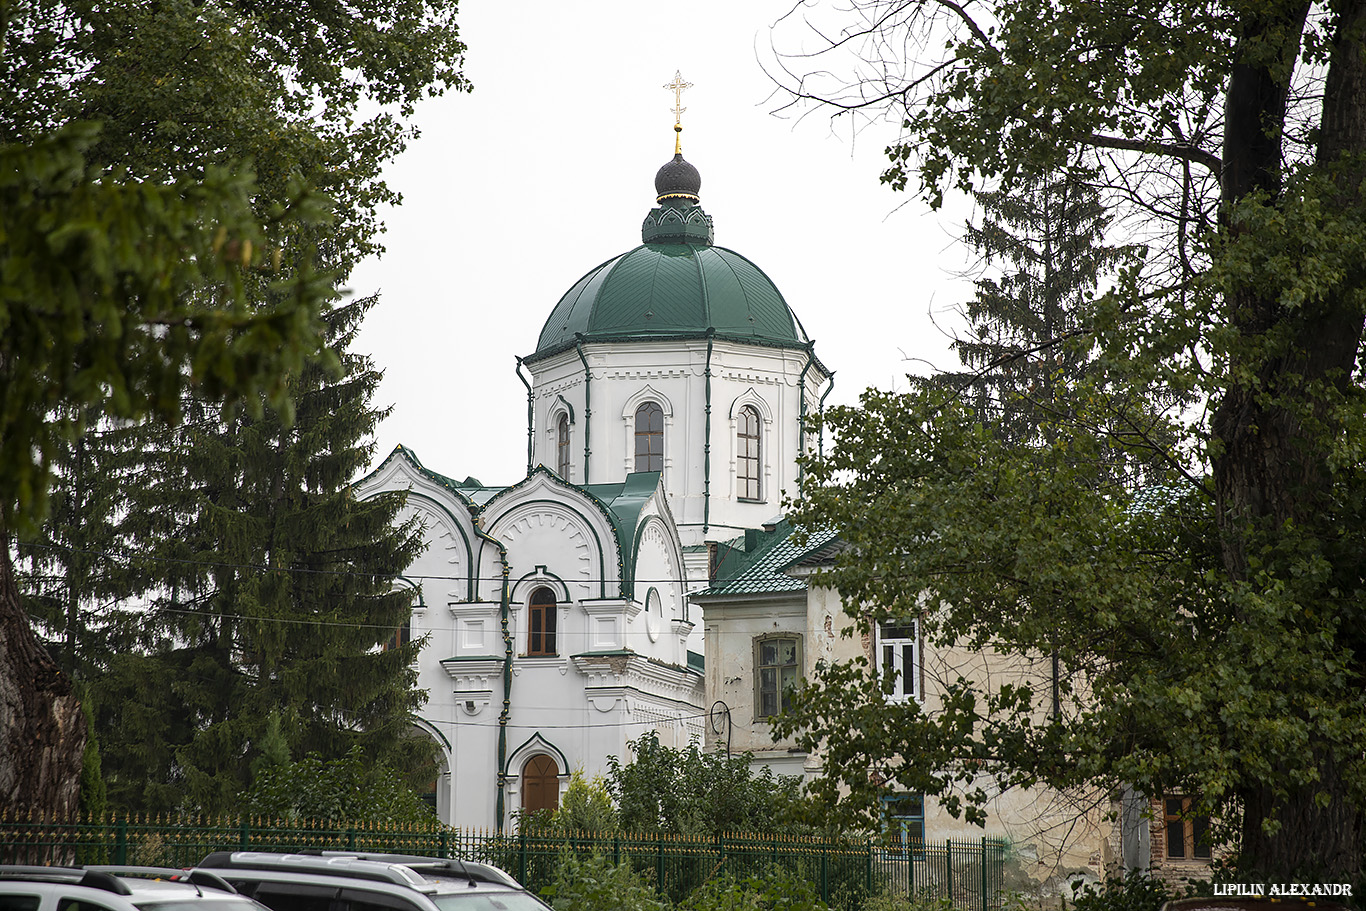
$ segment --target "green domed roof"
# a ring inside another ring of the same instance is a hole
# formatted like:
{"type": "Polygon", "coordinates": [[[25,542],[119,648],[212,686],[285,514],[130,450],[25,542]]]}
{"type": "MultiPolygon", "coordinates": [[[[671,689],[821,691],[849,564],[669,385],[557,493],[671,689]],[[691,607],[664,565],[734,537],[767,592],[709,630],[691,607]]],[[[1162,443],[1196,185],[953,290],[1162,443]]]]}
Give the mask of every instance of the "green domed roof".
{"type": "MultiPolygon", "coordinates": [[[[760,268],[737,252],[712,245],[712,220],[692,199],[661,196],[660,205],[648,214],[642,228],[643,244],[596,267],[575,283],[556,305],[540,334],[535,352],[525,360],[533,361],[573,347],[577,342],[658,340],[707,336],[769,346],[807,348],[807,334],[774,284],[760,268]]],[[[689,170],[697,183],[696,170],[678,155],[659,172],[689,170]]]]}
{"type": "Polygon", "coordinates": [[[541,332],[533,360],[573,346],[578,341],[618,341],[703,337],[712,329],[717,338],[785,347],[806,347],[808,337],[771,280],[747,258],[726,248],[693,244],[650,244],[643,244],[595,268],[577,282],[558,302],[541,332]]]}

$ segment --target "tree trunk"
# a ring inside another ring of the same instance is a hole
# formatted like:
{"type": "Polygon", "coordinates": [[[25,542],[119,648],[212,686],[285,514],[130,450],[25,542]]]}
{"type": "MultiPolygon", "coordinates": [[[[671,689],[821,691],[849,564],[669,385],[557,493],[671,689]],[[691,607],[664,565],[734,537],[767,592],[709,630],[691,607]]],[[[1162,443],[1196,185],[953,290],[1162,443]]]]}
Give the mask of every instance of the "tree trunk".
{"type": "MultiPolygon", "coordinates": [[[[1255,584],[1248,556],[1290,526],[1324,538],[1332,533],[1335,473],[1329,459],[1336,423],[1325,395],[1314,390],[1316,384],[1347,388],[1364,331],[1360,309],[1354,298],[1366,277],[1359,271],[1346,277],[1324,300],[1290,311],[1273,298],[1249,290],[1226,301],[1230,322],[1244,340],[1283,339],[1269,357],[1255,344],[1232,348],[1229,376],[1250,375],[1256,380],[1227,388],[1213,415],[1211,428],[1222,450],[1212,465],[1225,568],[1234,584],[1255,584]]],[[[1320,743],[1312,760],[1320,779],[1311,785],[1287,787],[1279,797],[1265,778],[1240,789],[1243,814],[1239,863],[1241,873],[1277,881],[1356,881],[1362,870],[1363,815],[1342,777],[1333,744],[1320,743]],[[1274,816],[1280,827],[1273,836],[1264,832],[1263,821],[1274,816]]],[[[1253,191],[1267,192],[1273,204],[1280,195],[1281,136],[1290,69],[1238,64],[1230,77],[1224,151],[1223,200],[1226,208],[1253,191]]],[[[1359,210],[1361,170],[1351,157],[1366,151],[1366,60],[1361,39],[1366,0],[1344,2],[1327,76],[1317,165],[1337,181],[1338,198],[1324,200],[1326,209],[1359,210]]],[[[1297,36],[1282,47],[1283,60],[1294,62],[1306,7],[1298,7],[1277,20],[1251,23],[1246,37],[1263,42],[1276,35],[1297,36]]]]}
{"type": "Polygon", "coordinates": [[[1243,794],[1244,811],[1240,849],[1240,873],[1250,881],[1358,883],[1361,863],[1360,850],[1363,835],[1362,814],[1347,798],[1348,791],[1333,760],[1325,755],[1318,764],[1323,779],[1314,787],[1294,789],[1287,800],[1278,798],[1267,787],[1243,794]],[[1280,826],[1275,835],[1265,834],[1260,823],[1274,811],[1280,826]],[[1317,790],[1335,795],[1327,806],[1318,806],[1314,800],[1317,790]]]}
{"type": "Polygon", "coordinates": [[[74,817],[78,806],[80,775],[87,731],[86,720],[68,679],[38,642],[20,605],[7,535],[0,535],[4,545],[0,560],[0,813],[64,819],[74,817]]]}

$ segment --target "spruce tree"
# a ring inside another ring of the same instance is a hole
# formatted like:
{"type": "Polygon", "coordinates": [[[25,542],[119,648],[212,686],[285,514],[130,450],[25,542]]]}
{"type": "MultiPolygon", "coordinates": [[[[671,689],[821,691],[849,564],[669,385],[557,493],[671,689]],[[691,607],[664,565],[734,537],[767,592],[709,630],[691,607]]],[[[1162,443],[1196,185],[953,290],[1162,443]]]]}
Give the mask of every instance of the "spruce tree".
{"type": "Polygon", "coordinates": [[[1016,190],[980,190],[974,195],[982,214],[977,224],[967,224],[964,239],[984,267],[997,273],[980,278],[964,310],[968,332],[952,341],[965,370],[938,375],[929,381],[956,389],[976,407],[982,419],[1011,441],[1033,440],[1066,406],[1060,389],[1083,378],[1093,357],[1093,344],[1081,330],[1088,318],[1088,304],[1102,280],[1134,252],[1134,248],[1107,246],[1104,237],[1110,218],[1084,174],[1069,170],[1044,177],[1016,190]]]}
{"type": "Polygon", "coordinates": [[[1108,453],[1102,484],[1142,485],[1160,479],[1172,442],[1159,415],[1177,403],[1176,395],[1154,396],[1147,387],[1116,379],[1099,360],[1092,330],[1102,285],[1143,255],[1140,245],[1108,245],[1106,234],[1111,218],[1086,170],[1071,167],[1011,190],[979,190],[974,196],[983,213],[977,224],[966,225],[965,241],[992,273],[980,278],[964,310],[969,329],[952,343],[965,369],[914,380],[920,386],[950,389],[999,440],[1011,445],[1054,445],[1065,427],[1081,423],[1134,441],[1121,459],[1108,453]]]}
{"type": "Polygon", "coordinates": [[[397,524],[398,496],[356,501],[349,482],[372,458],[373,430],[385,413],[370,403],[380,376],[366,358],[349,350],[361,320],[377,299],[371,297],[336,306],[325,317],[340,371],[312,362],[290,384],[296,413],[291,424],[269,409],[259,419],[241,412],[224,422],[214,409],[188,403],[186,423],[171,430],[151,453],[143,482],[131,494],[125,532],[138,543],[137,562],[161,582],[145,607],[124,617],[129,641],[97,684],[97,718],[111,803],[130,809],[229,812],[250,781],[254,759],[280,747],[271,727],[283,734],[289,755],[341,757],[358,745],[367,758],[419,774],[429,766],[430,744],[409,736],[412,713],[423,699],[415,687],[415,643],[386,647],[410,616],[411,598],[393,582],[421,547],[414,530],[397,524]]]}

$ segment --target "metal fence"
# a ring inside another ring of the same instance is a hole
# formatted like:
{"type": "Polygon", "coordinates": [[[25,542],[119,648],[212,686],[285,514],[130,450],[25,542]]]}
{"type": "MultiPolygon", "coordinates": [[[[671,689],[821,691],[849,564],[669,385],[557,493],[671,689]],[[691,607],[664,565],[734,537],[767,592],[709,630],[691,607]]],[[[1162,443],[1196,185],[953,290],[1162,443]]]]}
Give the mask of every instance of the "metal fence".
{"type": "Polygon", "coordinates": [[[378,824],[289,824],[264,820],[123,817],[60,822],[0,818],[0,863],[77,864],[104,863],[189,867],[214,850],[304,851],[347,850],[464,858],[492,863],[509,871],[534,892],[550,885],[565,854],[602,854],[616,863],[626,862],[653,882],[661,896],[678,903],[714,876],[729,874],[740,878],[782,868],[812,885],[824,902],[837,911],[858,911],[870,895],[898,895],[931,900],[946,898],[962,911],[1000,911],[1007,846],[993,839],[927,844],[887,845],[873,839],[851,840],[735,834],[717,838],[693,838],[654,834],[602,836],[541,831],[503,834],[430,825],[378,824]]]}

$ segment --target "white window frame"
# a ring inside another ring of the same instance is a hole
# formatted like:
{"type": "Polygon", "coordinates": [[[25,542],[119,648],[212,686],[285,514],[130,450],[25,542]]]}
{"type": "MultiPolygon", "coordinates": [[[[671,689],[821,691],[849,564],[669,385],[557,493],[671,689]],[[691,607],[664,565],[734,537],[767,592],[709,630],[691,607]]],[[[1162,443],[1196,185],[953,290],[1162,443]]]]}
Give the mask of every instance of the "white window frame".
{"type": "Polygon", "coordinates": [[[573,463],[572,442],[572,431],[567,411],[560,411],[554,423],[554,440],[556,456],[556,469],[562,480],[570,481],[573,463]]]}
{"type": "Polygon", "coordinates": [[[884,695],[889,702],[921,701],[923,697],[922,688],[922,645],[919,618],[910,621],[891,619],[878,621],[875,654],[879,676],[884,676],[889,666],[896,674],[893,691],[884,695]],[[911,665],[908,672],[906,665],[908,661],[911,665]]]}

